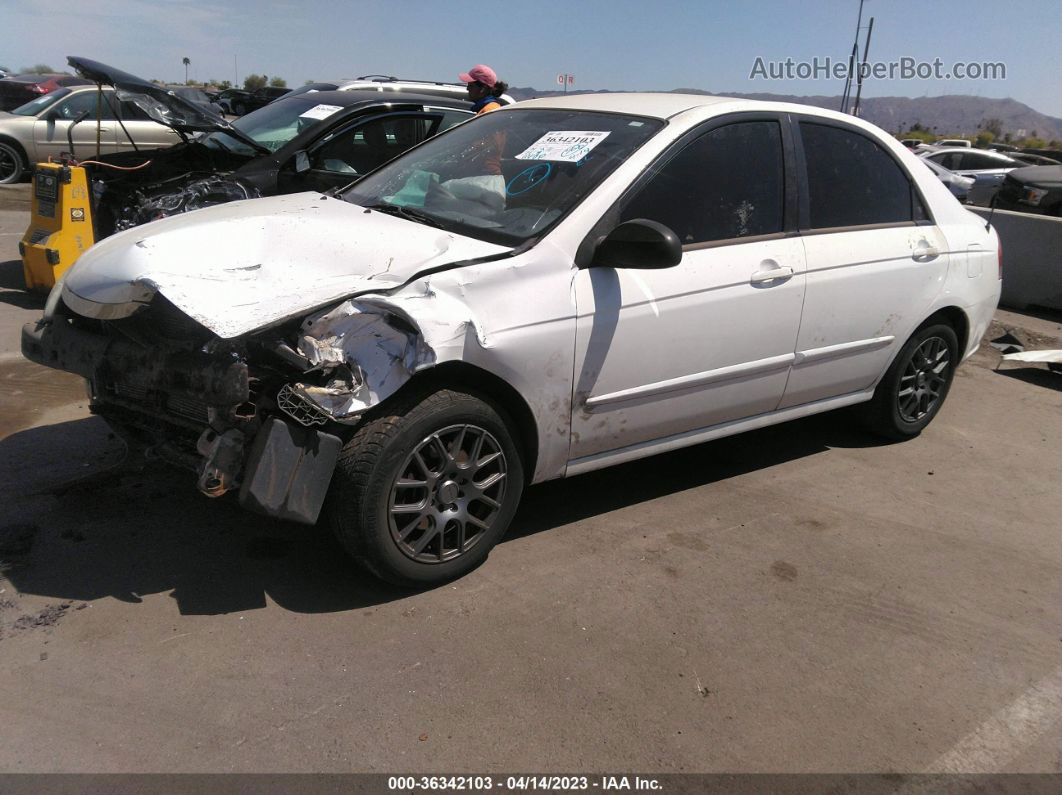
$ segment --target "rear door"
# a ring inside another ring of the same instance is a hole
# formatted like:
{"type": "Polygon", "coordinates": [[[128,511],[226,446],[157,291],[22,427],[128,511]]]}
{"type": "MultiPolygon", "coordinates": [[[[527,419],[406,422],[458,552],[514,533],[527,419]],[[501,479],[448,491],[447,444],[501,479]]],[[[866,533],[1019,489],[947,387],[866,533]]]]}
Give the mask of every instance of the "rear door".
{"type": "Polygon", "coordinates": [[[877,380],[944,284],[949,259],[946,238],[926,213],[925,205],[915,185],[897,159],[868,133],[840,122],[802,117],[797,125],[797,150],[801,160],[801,232],[807,260],[807,286],[795,360],[781,408],[868,389],[877,380]]]}
{"type": "Polygon", "coordinates": [[[784,118],[771,114],[740,114],[715,121],[677,142],[599,225],[602,235],[620,222],[642,217],[672,228],[683,244],[683,258],[678,266],[659,270],[594,267],[577,271],[574,286],[577,304],[576,377],[570,458],[577,459],[774,410],[782,397],[794,352],[804,293],[804,255],[795,231],[796,189],[784,165],[788,131],[784,118]]]}
{"type": "Polygon", "coordinates": [[[133,151],[137,149],[151,149],[171,146],[181,141],[180,136],[171,128],[154,121],[141,108],[131,101],[123,100],[118,105],[118,111],[121,118],[121,123],[116,132],[117,137],[116,144],[118,151],[133,151]]]}
{"type": "Polygon", "coordinates": [[[99,154],[108,154],[115,151],[115,132],[116,122],[108,101],[113,99],[113,90],[104,88],[102,104],[98,92],[93,90],[75,92],[55,104],[34,123],[33,135],[37,161],[46,161],[49,157],[58,158],[61,153],[70,151],[69,137],[72,136],[75,158],[83,160],[97,155],[97,122],[98,118],[99,154]],[[81,113],[86,113],[83,120],[74,125],[74,121],[81,113]]]}

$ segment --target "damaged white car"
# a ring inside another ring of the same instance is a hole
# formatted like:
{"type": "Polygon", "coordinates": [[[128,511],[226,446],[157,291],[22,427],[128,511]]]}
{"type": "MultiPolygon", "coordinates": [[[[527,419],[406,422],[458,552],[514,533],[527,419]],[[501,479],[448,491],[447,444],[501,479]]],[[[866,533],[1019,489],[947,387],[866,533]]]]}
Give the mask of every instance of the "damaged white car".
{"type": "Polygon", "coordinates": [[[808,107],[701,96],[608,94],[532,101],[491,112],[426,142],[343,190],[236,202],[151,223],[113,236],[85,253],[52,292],[42,320],[22,330],[26,357],[88,378],[94,412],[106,418],[129,442],[194,471],[206,495],[237,491],[241,504],[272,516],[308,523],[325,517],[354,557],[386,581],[417,585],[443,582],[478,566],[507,529],[525,486],[860,402],[873,429],[899,438],[917,435],[941,409],[957,365],[975,350],[1000,296],[999,239],[896,141],[862,120],[808,107]]]}

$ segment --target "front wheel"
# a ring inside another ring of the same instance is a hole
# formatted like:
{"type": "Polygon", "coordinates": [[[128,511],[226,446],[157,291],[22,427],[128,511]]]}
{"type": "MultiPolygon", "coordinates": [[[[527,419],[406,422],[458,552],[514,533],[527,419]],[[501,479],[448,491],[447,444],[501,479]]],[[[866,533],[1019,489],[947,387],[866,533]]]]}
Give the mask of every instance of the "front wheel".
{"type": "Polygon", "coordinates": [[[865,409],[865,420],[872,431],[888,438],[901,440],[917,436],[936,416],[948,394],[958,362],[958,341],[953,328],[943,322],[921,327],[905,344],[879,384],[872,399],[865,409]]]}
{"type": "Polygon", "coordinates": [[[335,535],[357,561],[381,579],[398,585],[418,587],[437,585],[463,575],[482,563],[507,529],[521,497],[524,477],[522,458],[509,422],[502,411],[480,396],[442,389],[409,398],[363,424],[343,449],[330,488],[328,512],[335,535]]]}
{"type": "Polygon", "coordinates": [[[0,142],[0,184],[13,184],[21,180],[24,171],[23,161],[21,155],[16,148],[6,143],[0,142]]]}

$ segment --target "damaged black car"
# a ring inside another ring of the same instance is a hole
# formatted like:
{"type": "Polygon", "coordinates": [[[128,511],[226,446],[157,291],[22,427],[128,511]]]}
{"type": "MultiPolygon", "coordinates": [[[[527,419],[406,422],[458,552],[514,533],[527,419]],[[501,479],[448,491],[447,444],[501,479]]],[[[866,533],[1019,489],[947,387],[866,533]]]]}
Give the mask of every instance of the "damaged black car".
{"type": "Polygon", "coordinates": [[[135,150],[101,156],[85,163],[92,188],[95,240],[164,217],[236,200],[340,187],[373,170],[420,142],[473,116],[464,100],[396,92],[383,95],[374,90],[320,91],[284,97],[233,122],[186,101],[166,89],[132,75],[88,59],[71,57],[68,62],[86,79],[115,87],[119,99],[132,101],[154,120],[173,128],[183,141],[165,149],[135,150]]]}

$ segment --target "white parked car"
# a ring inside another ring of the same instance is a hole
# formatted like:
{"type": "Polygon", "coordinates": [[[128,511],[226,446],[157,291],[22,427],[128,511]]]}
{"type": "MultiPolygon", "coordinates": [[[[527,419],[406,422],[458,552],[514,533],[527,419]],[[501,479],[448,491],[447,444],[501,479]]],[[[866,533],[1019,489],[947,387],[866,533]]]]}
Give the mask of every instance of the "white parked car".
{"type": "Polygon", "coordinates": [[[933,145],[939,148],[951,147],[972,148],[972,142],[967,139],[939,139],[941,140],[935,141],[933,145]]]}
{"type": "Polygon", "coordinates": [[[528,101],[478,117],[429,140],[343,190],[236,202],[165,219],[109,237],[84,254],[51,293],[42,321],[23,328],[23,352],[29,359],[88,377],[93,407],[127,439],[198,473],[199,488],[212,497],[236,489],[243,505],[273,516],[311,523],[322,513],[356,559],[385,580],[414,585],[441,583],[479,565],[506,531],[525,486],[859,403],[871,428],[894,439],[917,436],[941,409],[958,363],[975,351],[1000,297],[999,239],[899,143],[862,119],[805,106],[674,94],[602,94],[528,101]]]}

